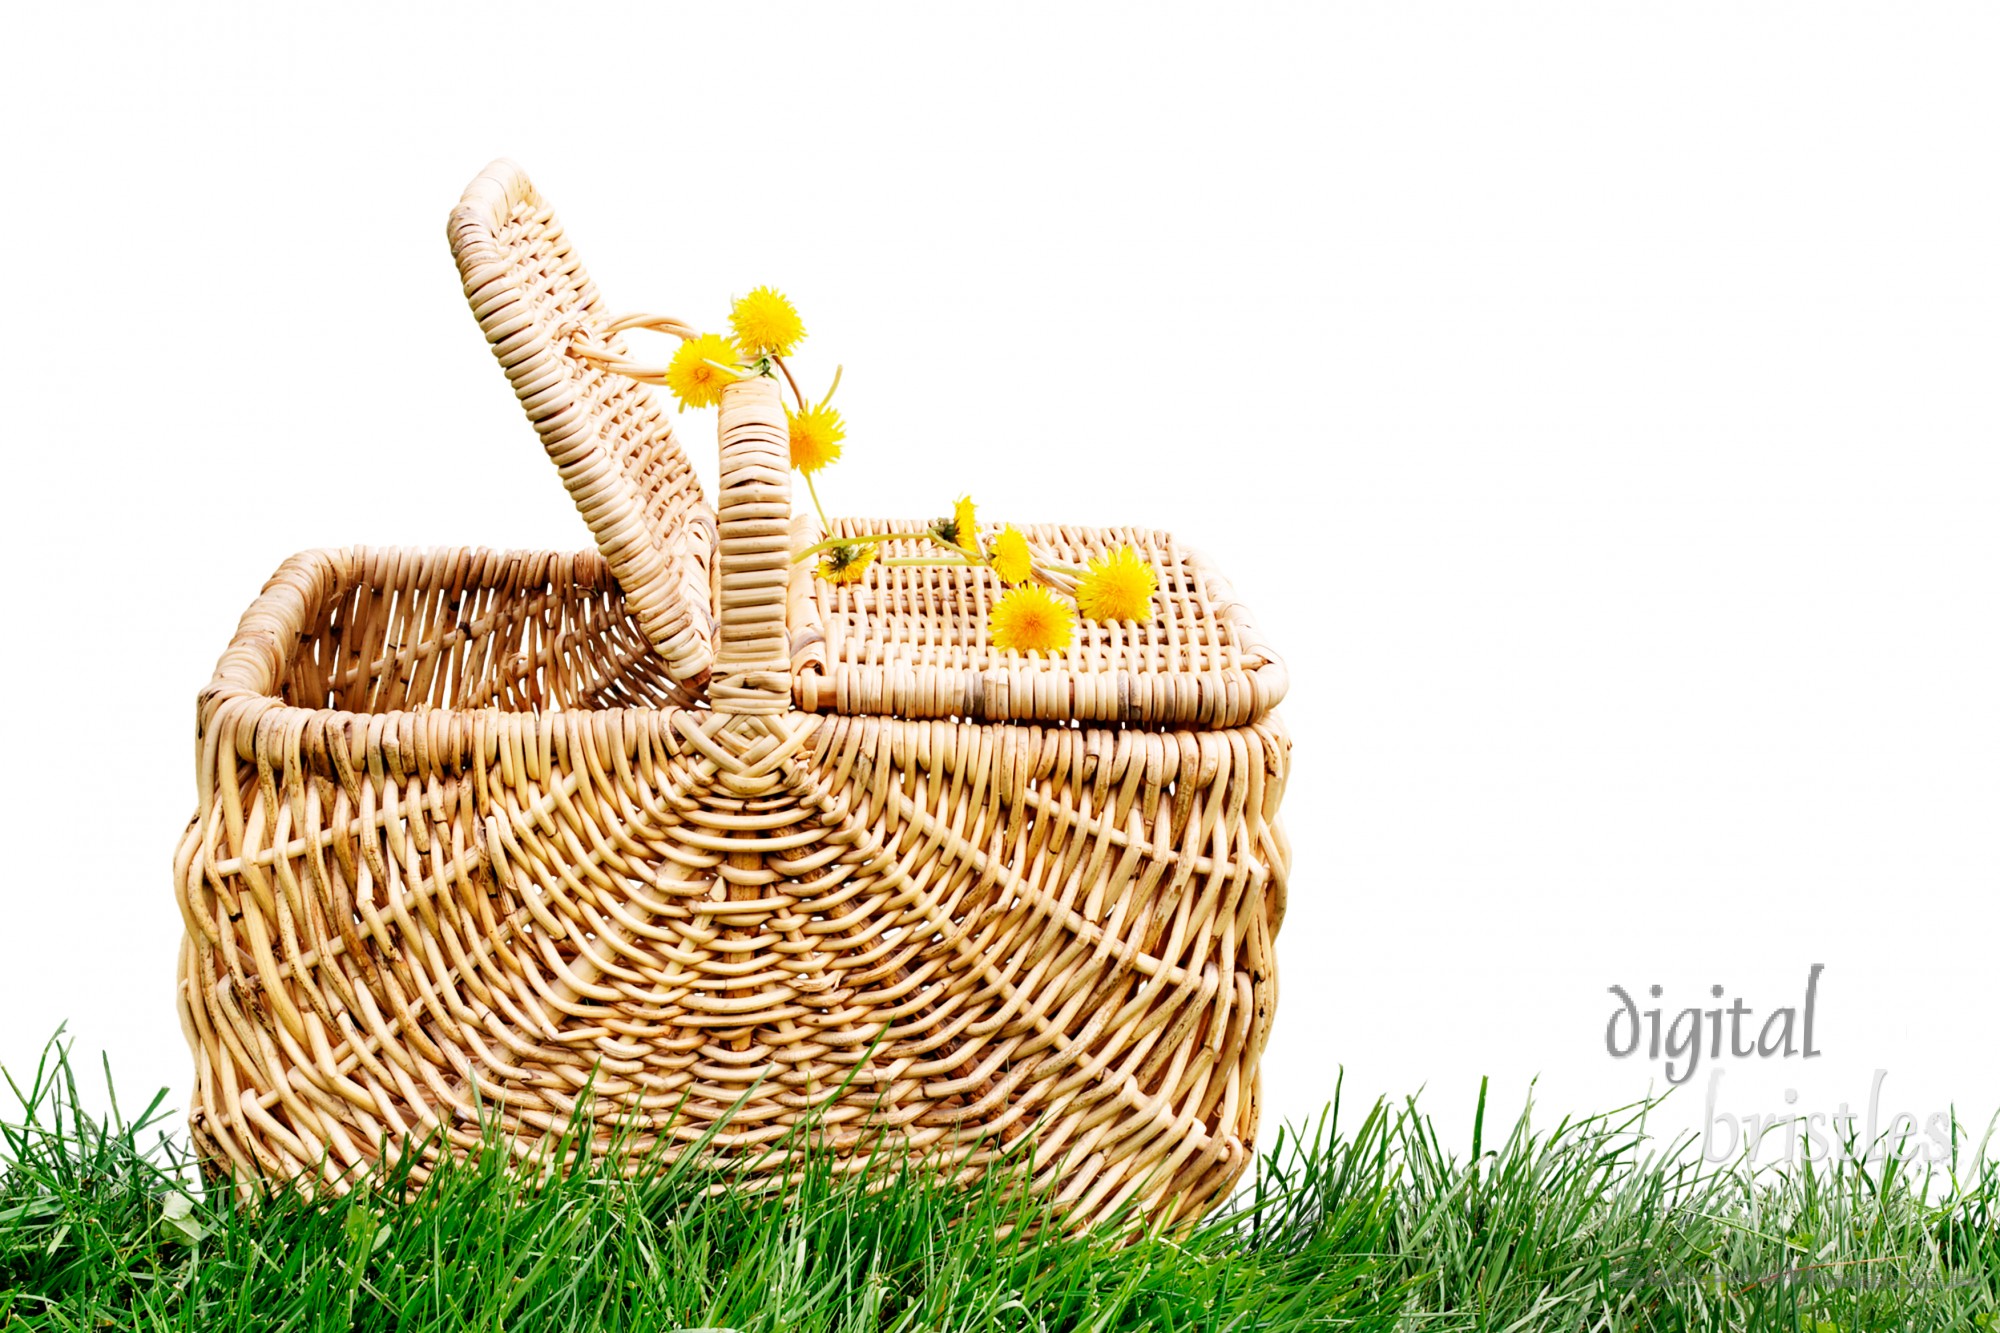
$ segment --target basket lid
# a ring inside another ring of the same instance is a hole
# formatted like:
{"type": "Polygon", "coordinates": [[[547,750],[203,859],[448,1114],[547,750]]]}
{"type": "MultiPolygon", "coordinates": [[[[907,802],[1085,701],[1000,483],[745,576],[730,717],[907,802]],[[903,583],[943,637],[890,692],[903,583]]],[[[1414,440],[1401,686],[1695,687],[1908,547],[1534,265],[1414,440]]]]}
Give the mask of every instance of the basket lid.
{"type": "Polygon", "coordinates": [[[644,317],[619,321],[608,316],[595,285],[571,248],[560,222],[518,165],[503,159],[491,163],[469,184],[449,220],[449,238],[471,309],[641,627],[672,679],[694,688],[705,682],[713,663],[716,627],[709,566],[717,537],[715,516],[650,387],[606,366],[604,353],[623,356],[619,331],[651,322],[644,317]],[[590,346],[593,356],[579,355],[579,345],[590,346]]]}

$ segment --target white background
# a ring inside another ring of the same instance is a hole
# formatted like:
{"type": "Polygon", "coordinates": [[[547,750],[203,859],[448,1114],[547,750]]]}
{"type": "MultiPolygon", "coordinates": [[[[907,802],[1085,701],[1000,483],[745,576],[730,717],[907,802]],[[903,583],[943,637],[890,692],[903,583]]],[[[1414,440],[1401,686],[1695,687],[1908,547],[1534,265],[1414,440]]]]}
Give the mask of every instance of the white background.
{"type": "MultiPolygon", "coordinates": [[[[799,363],[815,385],[843,360],[850,459],[826,478],[829,505],[852,512],[931,513],[969,487],[992,517],[1150,523],[1175,528],[1221,563],[1291,666],[1293,880],[1266,1088],[1271,1120],[1312,1116],[1346,1067],[1349,1100],[1416,1092],[1461,1137],[1482,1074],[1500,1106],[1601,1111],[1662,1081],[1658,1066],[1605,1055],[1608,986],[1664,985],[1669,1008],[1706,1003],[1713,982],[1759,1011],[1797,1001],[1810,964],[1824,963],[1814,1061],[1728,1062],[1720,1103],[1733,1113],[1836,1109],[1885,1069],[1884,1110],[2000,1110],[1992,971],[2000,862],[2000,173],[2000,27],[1990,10],[1929,5],[1378,5],[1317,9],[634,9],[483,5],[452,9],[346,7],[325,25],[288,6],[16,7],[4,43],[5,426],[0,1062],[20,1074],[62,1021],[88,1056],[107,1050],[127,1100],[190,1079],[170,993],[179,930],[168,857],[193,803],[193,698],[265,575],[295,549],[360,542],[581,547],[588,539],[464,309],[443,228],[461,187],[491,156],[516,156],[560,209],[612,304],[720,323],[731,294],[770,281],[794,296],[813,332],[799,363]]],[[[1670,1101],[1668,1120],[1700,1122],[1699,1091],[1670,1101]]],[[[709,419],[685,430],[712,474],[709,419]]]]}

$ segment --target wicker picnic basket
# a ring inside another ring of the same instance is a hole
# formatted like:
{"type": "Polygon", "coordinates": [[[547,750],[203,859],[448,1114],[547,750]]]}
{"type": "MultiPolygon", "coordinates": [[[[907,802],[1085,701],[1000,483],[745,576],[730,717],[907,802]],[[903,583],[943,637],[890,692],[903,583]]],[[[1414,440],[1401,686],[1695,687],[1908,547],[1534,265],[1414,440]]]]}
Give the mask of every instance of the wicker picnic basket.
{"type": "Polygon", "coordinates": [[[555,218],[517,167],[494,163],[451,213],[450,236],[472,310],[599,546],[589,553],[350,549],[307,552],[284,563],[244,617],[198,705],[198,806],[173,867],[186,927],[178,996],[198,1072],[191,1126],[209,1167],[249,1188],[280,1179],[337,1191],[399,1151],[428,1164],[498,1132],[525,1158],[565,1125],[593,1126],[599,1151],[670,1151],[716,1129],[707,1152],[738,1165],[806,1121],[854,1161],[878,1146],[906,1144],[970,1172],[1031,1133],[1040,1182],[1081,1222],[1133,1201],[1154,1217],[1190,1217],[1225,1193],[1249,1162],[1258,1114],[1258,1065],[1275,1007],[1274,949],[1290,853],[1276,818],[1290,747],[1275,714],[1284,672],[1214,570],[1163,532],[1037,527],[1031,542],[1066,563],[1127,543],[1151,562],[1162,588],[1153,625],[1083,625],[1073,648],[1053,658],[995,651],[983,633],[994,586],[983,568],[877,568],[859,585],[832,587],[789,558],[821,534],[791,507],[785,420],[771,379],[732,385],[720,410],[720,490],[712,508],[619,333],[674,321],[609,315],[555,218]]]}

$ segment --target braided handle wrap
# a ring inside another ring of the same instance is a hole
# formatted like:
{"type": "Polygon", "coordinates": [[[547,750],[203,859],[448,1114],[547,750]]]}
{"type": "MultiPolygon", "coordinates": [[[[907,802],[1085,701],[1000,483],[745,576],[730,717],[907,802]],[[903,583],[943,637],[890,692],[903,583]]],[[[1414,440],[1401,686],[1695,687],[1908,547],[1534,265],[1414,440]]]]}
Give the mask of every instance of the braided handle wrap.
{"type": "Polygon", "coordinates": [[[784,713],[792,706],[792,687],[786,613],[791,571],[791,497],[789,432],[777,381],[768,376],[755,376],[732,383],[724,391],[719,414],[720,476],[717,603],[719,634],[709,695],[714,710],[738,715],[784,713]]]}

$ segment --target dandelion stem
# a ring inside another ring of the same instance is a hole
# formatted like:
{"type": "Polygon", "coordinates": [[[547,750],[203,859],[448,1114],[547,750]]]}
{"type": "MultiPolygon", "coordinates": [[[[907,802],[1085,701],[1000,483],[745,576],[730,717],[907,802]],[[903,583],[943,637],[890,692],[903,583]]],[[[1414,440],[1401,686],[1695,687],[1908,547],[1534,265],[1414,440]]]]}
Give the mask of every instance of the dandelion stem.
{"type": "Polygon", "coordinates": [[[876,543],[895,540],[921,540],[933,537],[929,532],[892,532],[848,537],[830,537],[799,553],[793,557],[793,562],[798,563],[825,550],[841,545],[876,543]]]}
{"type": "Polygon", "coordinates": [[[808,471],[801,473],[805,478],[809,494],[820,521],[822,532],[826,530],[832,526],[827,519],[817,493],[812,473],[808,471]]]}
{"type": "Polygon", "coordinates": [[[818,405],[818,409],[824,409],[830,402],[841,381],[843,366],[837,364],[830,386],[818,405]]]}
{"type": "Polygon", "coordinates": [[[777,366],[790,386],[799,409],[803,413],[806,409],[801,392],[797,383],[782,358],[773,353],[769,359],[777,366]]]}

